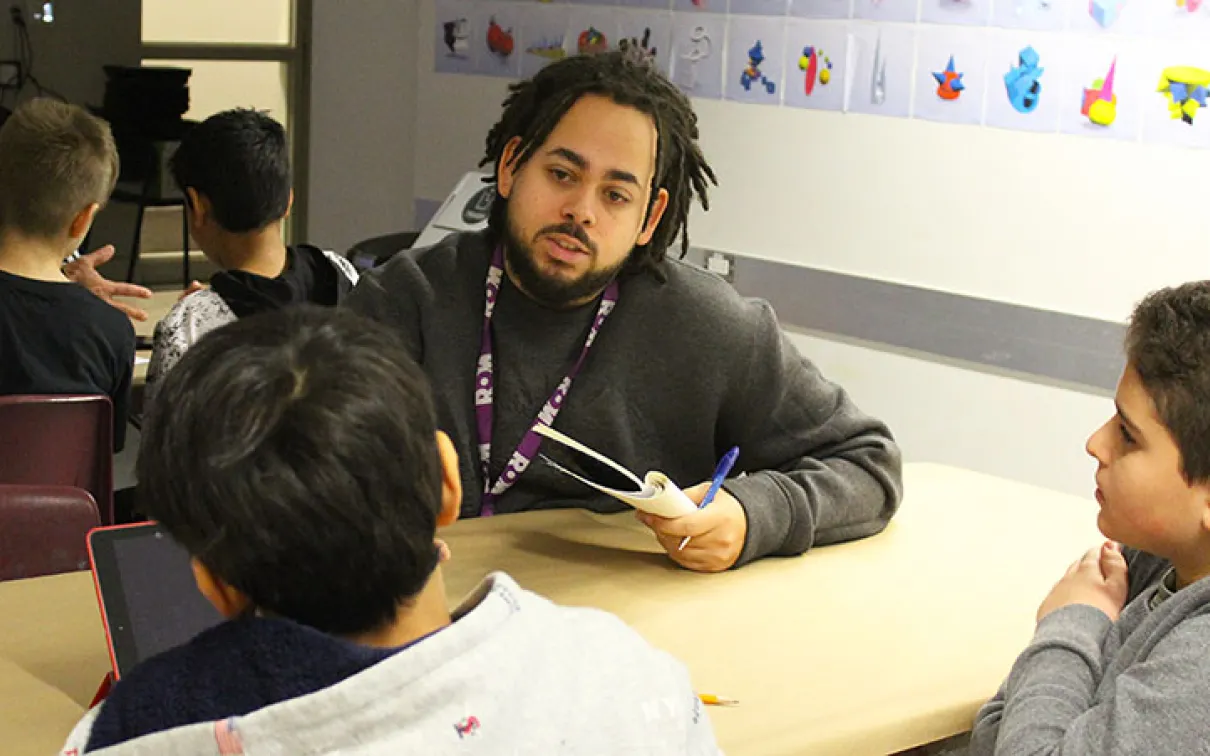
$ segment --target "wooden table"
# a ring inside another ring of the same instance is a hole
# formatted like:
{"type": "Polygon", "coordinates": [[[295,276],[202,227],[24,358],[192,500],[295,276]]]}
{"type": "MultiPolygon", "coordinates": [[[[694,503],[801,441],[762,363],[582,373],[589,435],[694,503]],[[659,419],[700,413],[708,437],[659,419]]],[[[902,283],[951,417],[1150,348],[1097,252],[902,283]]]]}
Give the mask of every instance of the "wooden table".
{"type": "MultiPolygon", "coordinates": [[[[649,533],[628,514],[604,517],[577,510],[551,511],[464,521],[443,532],[454,556],[443,570],[452,603],[492,570],[505,570],[525,586],[564,604],[600,607],[618,614],[653,643],[684,660],[699,691],[741,699],[739,707],[709,709],[720,745],[733,754],[885,754],[967,731],[979,705],[992,694],[1031,635],[1036,607],[1069,563],[1098,539],[1093,501],[968,471],[917,463],[905,468],[907,496],[901,512],[881,536],[819,549],[799,558],[766,560],[722,575],[693,574],[671,565],[649,533]]],[[[108,665],[89,574],[80,574],[0,584],[0,655],[85,706],[108,665]]],[[[64,715],[57,732],[64,737],[75,721],[64,715]]]]}
{"type": "MultiPolygon", "coordinates": [[[[131,320],[135,331],[136,335],[149,338],[153,336],[155,326],[168,312],[181,296],[182,290],[175,289],[155,292],[150,300],[134,299],[124,300],[141,308],[149,315],[146,321],[131,320]]],[[[139,386],[145,384],[146,379],[147,361],[151,354],[151,350],[139,350],[136,354],[136,361],[133,379],[134,385],[139,386]]]]}

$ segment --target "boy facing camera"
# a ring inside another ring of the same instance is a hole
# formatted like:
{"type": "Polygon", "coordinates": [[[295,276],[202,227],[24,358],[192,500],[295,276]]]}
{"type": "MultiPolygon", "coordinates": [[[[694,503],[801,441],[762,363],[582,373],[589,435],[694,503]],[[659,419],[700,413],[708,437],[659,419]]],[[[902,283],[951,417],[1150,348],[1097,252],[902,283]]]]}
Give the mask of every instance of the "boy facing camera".
{"type": "Polygon", "coordinates": [[[124,443],[135,350],[135,334],[128,318],[83,287],[71,283],[62,271],[63,260],[82,242],[99,210],[109,198],[118,176],[118,157],[109,126],[79,107],[49,99],[33,99],[19,106],[0,129],[0,394],[84,394],[109,396],[113,406],[114,448],[120,451],[124,443]]]}
{"type": "Polygon", "coordinates": [[[1117,413],[1088,439],[1087,450],[1097,461],[1098,528],[1111,541],[1088,552],[1069,568],[1039,609],[1036,636],[1016,662],[1003,688],[977,714],[971,741],[971,754],[1064,754],[1205,753],[1210,732],[1210,560],[1210,280],[1153,292],[1134,310],[1126,339],[1127,364],[1116,391],[1117,413]]]}
{"type": "Polygon", "coordinates": [[[447,607],[435,529],[455,521],[462,496],[456,455],[448,438],[436,428],[434,407],[425,378],[389,329],[339,309],[302,305],[235,321],[204,336],[163,380],[160,400],[147,416],[138,464],[140,494],[148,514],[189,551],[198,588],[228,620],[133,669],[77,727],[64,750],[112,754],[273,752],[305,755],[349,750],[361,753],[717,753],[710,724],[681,665],[611,616],[598,610],[563,608],[521,588],[504,573],[492,573],[452,612],[447,607]]]}

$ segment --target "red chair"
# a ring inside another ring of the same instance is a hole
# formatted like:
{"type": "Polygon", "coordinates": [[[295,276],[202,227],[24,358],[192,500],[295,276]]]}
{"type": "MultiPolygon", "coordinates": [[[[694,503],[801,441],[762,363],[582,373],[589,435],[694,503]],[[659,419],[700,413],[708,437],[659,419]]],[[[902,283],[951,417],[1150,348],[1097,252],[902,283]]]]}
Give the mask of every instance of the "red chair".
{"type": "Polygon", "coordinates": [[[0,581],[20,579],[88,569],[87,532],[101,523],[95,499],[85,490],[65,486],[33,486],[0,484],[0,581]]]}
{"type": "Polygon", "coordinates": [[[49,485],[80,488],[90,493],[95,501],[103,524],[113,524],[113,414],[111,400],[104,395],[88,396],[69,395],[57,396],[12,395],[0,397],[0,480],[1,484],[49,485]]]}

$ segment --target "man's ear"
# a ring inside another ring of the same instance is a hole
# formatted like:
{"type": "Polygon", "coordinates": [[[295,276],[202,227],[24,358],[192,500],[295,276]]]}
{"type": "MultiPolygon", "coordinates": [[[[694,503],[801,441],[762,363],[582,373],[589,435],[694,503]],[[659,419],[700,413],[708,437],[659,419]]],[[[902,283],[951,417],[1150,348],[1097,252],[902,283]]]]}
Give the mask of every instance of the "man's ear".
{"type": "Polygon", "coordinates": [[[193,557],[190,564],[198,589],[223,617],[230,619],[246,611],[251,604],[250,599],[240,591],[224,582],[199,560],[193,557]]]}
{"type": "Polygon", "coordinates": [[[289,193],[288,202],[285,214],[284,213],[283,218],[289,217],[291,211],[293,206],[295,197],[293,188],[289,193]]]}
{"type": "Polygon", "coordinates": [[[443,431],[436,431],[436,439],[441,463],[442,475],[442,504],[437,521],[438,527],[445,527],[451,525],[458,519],[462,498],[462,489],[457,452],[450,438],[443,431]]]}
{"type": "Polygon", "coordinates": [[[68,230],[68,237],[71,239],[83,239],[87,234],[100,208],[100,204],[94,202],[82,209],[72,220],[68,230]]]}
{"type": "Polygon", "coordinates": [[[521,143],[521,137],[513,137],[505,146],[496,167],[496,174],[497,190],[501,197],[508,198],[515,182],[516,168],[514,162],[518,155],[517,151],[521,143]]]}
{"type": "Polygon", "coordinates": [[[651,239],[667,207],[669,199],[669,195],[666,189],[660,188],[657,192],[655,199],[648,214],[646,222],[636,242],[637,245],[646,245],[651,239]]]}
{"type": "Polygon", "coordinates": [[[1200,507],[1201,515],[1201,524],[1205,534],[1210,534],[1210,482],[1193,485],[1194,495],[1198,497],[1197,501],[1200,507]]]}

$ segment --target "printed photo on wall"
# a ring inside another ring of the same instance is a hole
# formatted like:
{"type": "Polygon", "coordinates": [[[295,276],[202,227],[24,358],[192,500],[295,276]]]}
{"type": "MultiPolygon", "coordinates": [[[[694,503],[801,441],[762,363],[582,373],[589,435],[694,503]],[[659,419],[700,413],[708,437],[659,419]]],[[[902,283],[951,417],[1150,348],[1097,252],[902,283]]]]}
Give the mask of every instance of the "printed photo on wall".
{"type": "Polygon", "coordinates": [[[909,117],[911,108],[912,70],[915,59],[916,32],[914,27],[890,24],[854,23],[850,28],[848,44],[848,71],[846,75],[846,111],[895,117],[909,117]]]}
{"type": "Polygon", "coordinates": [[[988,34],[987,91],[985,101],[984,125],[1022,131],[1057,132],[1062,104],[1058,82],[1066,66],[1060,57],[1064,48],[1061,37],[1037,32],[1003,31],[997,30],[988,34]]]}
{"type": "Polygon", "coordinates": [[[1145,72],[1147,68],[1133,41],[1096,38],[1073,41],[1067,51],[1064,75],[1059,83],[1060,131],[1075,135],[1133,141],[1139,139],[1141,128],[1141,109],[1144,102],[1150,103],[1155,84],[1145,72]]]}
{"type": "Polygon", "coordinates": [[[786,25],[786,49],[783,102],[787,106],[842,112],[844,103],[845,80],[847,75],[847,24],[841,21],[815,21],[794,19],[786,25]]]}
{"type": "Polygon", "coordinates": [[[568,41],[568,52],[572,54],[596,54],[615,49],[619,41],[618,15],[615,9],[585,8],[571,8],[568,41]]]}
{"type": "Polygon", "coordinates": [[[474,73],[476,69],[474,42],[478,39],[480,9],[467,0],[438,0],[435,5],[436,12],[434,58],[434,70],[440,73],[458,73],[465,74],[474,73]]]}
{"type": "Polygon", "coordinates": [[[521,25],[522,11],[519,6],[501,4],[497,8],[485,7],[482,12],[486,14],[483,33],[475,40],[476,71],[481,74],[514,78],[519,77],[521,53],[517,46],[521,25]]]}
{"type": "Polygon", "coordinates": [[[989,24],[991,16],[991,0],[921,0],[920,21],[927,23],[978,26],[985,26],[989,24]]]}
{"type": "Polygon", "coordinates": [[[714,14],[691,14],[679,13],[674,15],[672,37],[672,80],[683,92],[692,97],[719,99],[723,96],[723,63],[727,21],[725,16],[714,14]]]}
{"type": "Polygon", "coordinates": [[[1148,6],[1151,17],[1148,24],[1149,36],[1156,38],[1167,38],[1191,40],[1196,39],[1210,43],[1210,0],[1154,0],[1148,6]]]}
{"type": "Polygon", "coordinates": [[[671,69],[671,54],[670,47],[672,23],[672,16],[671,12],[646,11],[619,11],[617,15],[619,35],[616,48],[629,48],[639,51],[645,59],[653,62],[657,69],[669,76],[671,69]]]}
{"type": "Polygon", "coordinates": [[[1062,0],[994,0],[991,25],[996,27],[1060,31],[1065,29],[1070,6],[1062,0]]]}
{"type": "Polygon", "coordinates": [[[875,21],[913,23],[917,20],[920,0],[854,0],[853,13],[853,18],[875,21]]]}
{"type": "Polygon", "coordinates": [[[567,38],[570,20],[567,6],[538,4],[524,8],[519,44],[520,56],[520,77],[525,78],[531,77],[550,63],[566,57],[569,47],[567,38]]]}
{"type": "Polygon", "coordinates": [[[803,18],[822,19],[846,19],[850,17],[852,12],[852,0],[791,0],[790,9],[790,15],[803,18]]]}
{"type": "Polygon", "coordinates": [[[912,113],[914,118],[954,123],[981,124],[985,84],[984,75],[986,59],[986,32],[982,30],[957,30],[941,28],[923,28],[918,33],[916,72],[912,113]]]}
{"type": "Polygon", "coordinates": [[[690,12],[695,11],[714,13],[726,13],[728,8],[728,4],[727,0],[673,0],[673,10],[690,12]]]}
{"type": "Polygon", "coordinates": [[[730,0],[729,10],[732,15],[777,16],[786,16],[789,0],[730,0]]]}
{"type": "Polygon", "coordinates": [[[1068,30],[1078,33],[1106,33],[1138,36],[1147,34],[1150,17],[1149,6],[1154,3],[1166,2],[1166,0],[1066,0],[1068,4],[1068,30]]]}
{"type": "Polygon", "coordinates": [[[724,83],[724,94],[727,99],[751,103],[780,104],[782,92],[781,87],[784,53],[785,21],[778,19],[731,15],[727,35],[728,42],[724,83]]]}
{"type": "Polygon", "coordinates": [[[1210,113],[1206,110],[1210,95],[1210,46],[1196,43],[1175,43],[1157,41],[1150,45],[1147,53],[1152,81],[1159,80],[1142,102],[1143,141],[1190,147],[1210,148],[1210,113]]]}

